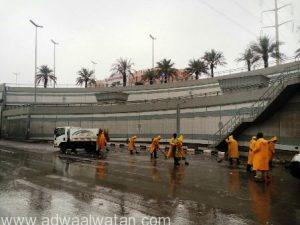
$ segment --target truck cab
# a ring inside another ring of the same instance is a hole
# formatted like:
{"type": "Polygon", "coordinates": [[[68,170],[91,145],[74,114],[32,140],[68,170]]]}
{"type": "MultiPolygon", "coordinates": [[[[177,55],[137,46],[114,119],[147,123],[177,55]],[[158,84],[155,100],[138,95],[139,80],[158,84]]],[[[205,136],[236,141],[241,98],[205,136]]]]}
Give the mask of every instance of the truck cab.
{"type": "Polygon", "coordinates": [[[57,127],[56,129],[55,127],[54,134],[54,147],[59,147],[61,143],[67,142],[68,140],[68,136],[67,132],[69,129],[69,127],[57,127]]]}

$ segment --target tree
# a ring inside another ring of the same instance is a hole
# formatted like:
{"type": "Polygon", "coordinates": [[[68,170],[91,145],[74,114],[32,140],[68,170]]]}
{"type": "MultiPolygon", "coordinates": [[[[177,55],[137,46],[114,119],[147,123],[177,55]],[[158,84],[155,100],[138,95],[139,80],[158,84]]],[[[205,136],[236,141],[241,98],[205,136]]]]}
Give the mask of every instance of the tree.
{"type": "Polygon", "coordinates": [[[38,69],[38,73],[36,77],[37,80],[35,81],[39,84],[40,82],[44,82],[43,83],[44,88],[47,88],[48,84],[48,82],[49,80],[55,82],[56,82],[56,78],[52,72],[53,72],[47,65],[43,65],[39,68],[38,69]]]}
{"type": "Polygon", "coordinates": [[[206,51],[203,57],[203,58],[209,65],[211,72],[211,77],[214,77],[214,67],[215,69],[218,65],[222,65],[221,66],[226,64],[225,58],[222,52],[221,51],[217,51],[213,49],[209,52],[210,51],[206,51]]]}
{"type": "Polygon", "coordinates": [[[251,48],[247,48],[244,52],[244,53],[241,54],[240,58],[236,59],[236,61],[241,62],[245,62],[247,66],[249,72],[250,70],[251,72],[251,68],[253,64],[257,62],[260,58],[260,57],[254,54],[251,48]]]}
{"type": "Polygon", "coordinates": [[[263,60],[264,64],[264,66],[266,69],[269,65],[269,57],[275,58],[282,59],[283,56],[284,55],[276,52],[277,46],[281,45],[281,43],[277,43],[272,41],[271,40],[268,36],[262,36],[260,37],[259,37],[256,43],[252,43],[251,46],[251,48],[254,54],[256,54],[256,56],[263,60]]]}
{"type": "Polygon", "coordinates": [[[300,57],[300,47],[297,51],[296,49],[296,58],[300,57]]]}
{"type": "Polygon", "coordinates": [[[177,70],[178,69],[174,68],[174,63],[171,62],[171,59],[167,60],[168,59],[164,59],[159,62],[157,62],[157,71],[159,75],[164,75],[164,83],[167,83],[171,76],[173,78],[176,74],[177,70]]]}
{"type": "Polygon", "coordinates": [[[199,59],[198,60],[192,59],[189,62],[188,66],[185,70],[186,73],[190,75],[196,74],[196,80],[200,79],[199,78],[199,74],[200,76],[202,72],[203,73],[207,74],[208,67],[205,62],[199,59]]]}
{"type": "MultiPolygon", "coordinates": [[[[295,53],[296,53],[296,56],[294,57],[299,58],[300,56],[300,48],[298,49],[297,49],[295,53]]],[[[300,27],[298,27],[298,31],[300,31],[300,27]]]]}
{"type": "Polygon", "coordinates": [[[134,63],[131,62],[131,59],[126,59],[120,58],[120,60],[119,58],[115,64],[114,63],[111,70],[116,73],[121,74],[123,79],[123,85],[125,88],[127,81],[127,76],[132,75],[132,73],[131,71],[134,64],[134,63]]]}
{"type": "Polygon", "coordinates": [[[78,75],[79,75],[76,80],[76,85],[78,85],[82,86],[83,83],[87,89],[88,85],[95,85],[96,83],[96,79],[95,81],[93,74],[94,76],[94,72],[95,71],[84,68],[82,68],[79,72],[78,70],[78,75]]]}
{"type": "Polygon", "coordinates": [[[143,74],[142,79],[144,80],[148,80],[151,86],[154,82],[154,80],[157,76],[156,72],[154,71],[156,70],[150,69],[149,69],[143,74]]]}

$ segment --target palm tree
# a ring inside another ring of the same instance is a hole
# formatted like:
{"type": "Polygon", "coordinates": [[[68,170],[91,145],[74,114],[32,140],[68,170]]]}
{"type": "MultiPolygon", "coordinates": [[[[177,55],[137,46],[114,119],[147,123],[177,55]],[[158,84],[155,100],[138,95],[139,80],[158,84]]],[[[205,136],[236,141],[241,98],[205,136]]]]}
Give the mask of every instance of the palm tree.
{"type": "Polygon", "coordinates": [[[174,63],[171,62],[171,59],[167,60],[168,59],[164,59],[159,62],[157,62],[157,71],[159,75],[164,75],[164,83],[167,83],[170,77],[172,77],[173,78],[176,73],[177,69],[175,68],[174,67],[174,63]]]}
{"type": "Polygon", "coordinates": [[[279,54],[275,51],[277,50],[277,46],[281,45],[281,43],[272,42],[270,38],[267,36],[263,36],[259,37],[256,43],[252,43],[251,46],[251,48],[254,54],[256,54],[259,58],[263,60],[264,64],[264,66],[266,69],[269,65],[269,57],[275,58],[282,59],[283,55],[284,54],[279,54]]]}
{"type": "MultiPolygon", "coordinates": [[[[297,49],[295,53],[296,53],[296,56],[294,57],[299,58],[300,56],[300,48],[298,49],[297,49]]],[[[298,31],[300,31],[300,27],[298,27],[298,31]]],[[[300,42],[299,41],[299,43],[300,43],[300,42]]]]}
{"type": "Polygon", "coordinates": [[[214,77],[214,68],[216,68],[218,64],[219,65],[225,65],[226,63],[225,58],[222,52],[221,51],[217,51],[213,49],[209,52],[210,51],[206,51],[203,57],[203,58],[209,65],[211,72],[211,77],[214,77]]]}
{"type": "Polygon", "coordinates": [[[53,72],[47,65],[43,65],[39,68],[38,69],[38,73],[36,77],[38,85],[41,82],[45,83],[43,84],[44,88],[47,88],[48,82],[49,80],[55,82],[56,82],[56,78],[52,72],[53,72]]]}
{"type": "Polygon", "coordinates": [[[127,76],[132,75],[132,71],[131,71],[134,64],[134,63],[131,62],[131,59],[127,59],[119,58],[116,63],[112,65],[112,69],[111,70],[116,73],[121,74],[123,78],[123,85],[125,88],[127,81],[127,76]]]}
{"type": "Polygon", "coordinates": [[[260,57],[254,54],[251,48],[247,48],[244,52],[244,53],[241,54],[240,58],[237,58],[236,61],[241,62],[245,61],[244,62],[246,63],[248,70],[249,71],[251,71],[251,68],[253,64],[257,62],[260,58],[260,57]]]}
{"type": "Polygon", "coordinates": [[[296,49],[296,58],[300,57],[300,47],[297,51],[296,49]]]}
{"type": "Polygon", "coordinates": [[[152,69],[151,70],[149,69],[143,74],[142,79],[144,80],[148,80],[151,86],[154,82],[154,80],[157,76],[156,72],[152,69]]]}
{"type": "Polygon", "coordinates": [[[202,72],[203,73],[207,74],[208,67],[205,62],[199,59],[198,60],[192,59],[189,62],[188,66],[185,70],[187,74],[191,75],[195,74],[196,76],[196,80],[200,79],[199,78],[199,74],[200,76],[202,72]]]}
{"type": "Polygon", "coordinates": [[[86,68],[82,68],[79,72],[78,70],[78,75],[79,75],[76,80],[76,85],[78,85],[82,86],[83,83],[87,89],[88,85],[95,85],[96,83],[96,81],[93,75],[94,75],[94,71],[92,70],[90,70],[86,68]]]}

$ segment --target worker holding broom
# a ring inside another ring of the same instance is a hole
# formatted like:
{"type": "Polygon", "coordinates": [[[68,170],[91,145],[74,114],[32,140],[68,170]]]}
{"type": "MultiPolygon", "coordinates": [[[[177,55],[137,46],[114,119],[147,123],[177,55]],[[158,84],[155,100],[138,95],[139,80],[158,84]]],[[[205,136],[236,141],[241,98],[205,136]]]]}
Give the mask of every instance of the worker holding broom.
{"type": "Polygon", "coordinates": [[[170,139],[169,143],[170,145],[167,155],[168,158],[173,158],[174,160],[174,167],[176,167],[180,165],[179,162],[179,160],[177,156],[177,148],[178,140],[177,135],[178,134],[174,133],[172,138],[170,139]]]}
{"type": "Polygon", "coordinates": [[[239,157],[238,142],[234,139],[233,135],[231,135],[225,140],[228,144],[228,156],[230,165],[234,165],[233,164],[234,159],[238,165],[239,163],[239,157]]]}
{"type": "Polygon", "coordinates": [[[185,149],[183,147],[183,136],[182,134],[178,137],[177,150],[177,156],[180,160],[184,160],[185,161],[185,165],[189,165],[189,164],[186,157],[187,153],[185,149]]]}
{"type": "Polygon", "coordinates": [[[156,158],[154,159],[158,158],[157,153],[157,152],[159,149],[159,142],[161,138],[161,136],[157,136],[153,138],[152,141],[152,142],[149,148],[149,151],[151,155],[151,159],[156,158]]]}
{"type": "Polygon", "coordinates": [[[101,158],[105,158],[105,154],[104,152],[106,147],[107,141],[107,139],[106,139],[104,131],[101,129],[99,129],[99,131],[98,136],[96,141],[97,147],[98,157],[101,158]]]}
{"type": "Polygon", "coordinates": [[[128,145],[128,149],[131,155],[132,155],[134,150],[136,153],[137,155],[138,153],[136,149],[136,145],[135,145],[137,138],[137,136],[132,136],[134,137],[129,138],[128,145]]]}

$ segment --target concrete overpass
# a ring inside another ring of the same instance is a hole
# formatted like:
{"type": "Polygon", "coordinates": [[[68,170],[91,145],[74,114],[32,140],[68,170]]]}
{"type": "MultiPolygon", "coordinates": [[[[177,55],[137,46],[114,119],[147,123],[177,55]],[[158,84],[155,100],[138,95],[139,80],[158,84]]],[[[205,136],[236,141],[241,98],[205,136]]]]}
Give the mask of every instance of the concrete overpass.
{"type": "MultiPolygon", "coordinates": [[[[277,77],[292,68],[299,68],[300,62],[295,62],[265,69],[213,78],[172,84],[147,86],[94,89],[80,89],[74,88],[66,89],[38,89],[38,101],[36,105],[32,104],[33,88],[16,88],[12,87],[2,88],[2,105],[6,107],[3,111],[1,131],[3,137],[38,139],[52,139],[54,128],[58,126],[75,126],[103,128],[108,128],[112,140],[121,141],[132,135],[137,135],[140,141],[150,141],[153,136],[159,134],[166,140],[175,132],[184,134],[186,143],[200,145],[213,143],[216,139],[216,132],[235,116],[238,111],[246,115],[253,111],[253,106],[264,94],[277,77]],[[113,102],[109,104],[97,101],[97,95],[112,95],[116,93],[124,93],[128,95],[128,101],[120,103],[113,102]],[[236,87],[227,89],[222,86],[226,80],[230,83],[232,79],[237,80],[236,87]],[[266,78],[262,84],[258,83],[262,76],[266,78]]],[[[259,130],[263,131],[267,137],[278,136],[280,140],[278,147],[288,150],[293,150],[299,146],[300,94],[298,90],[287,96],[281,107],[267,114],[264,119],[239,133],[238,138],[242,145],[247,145],[246,141],[259,130]]]]}

